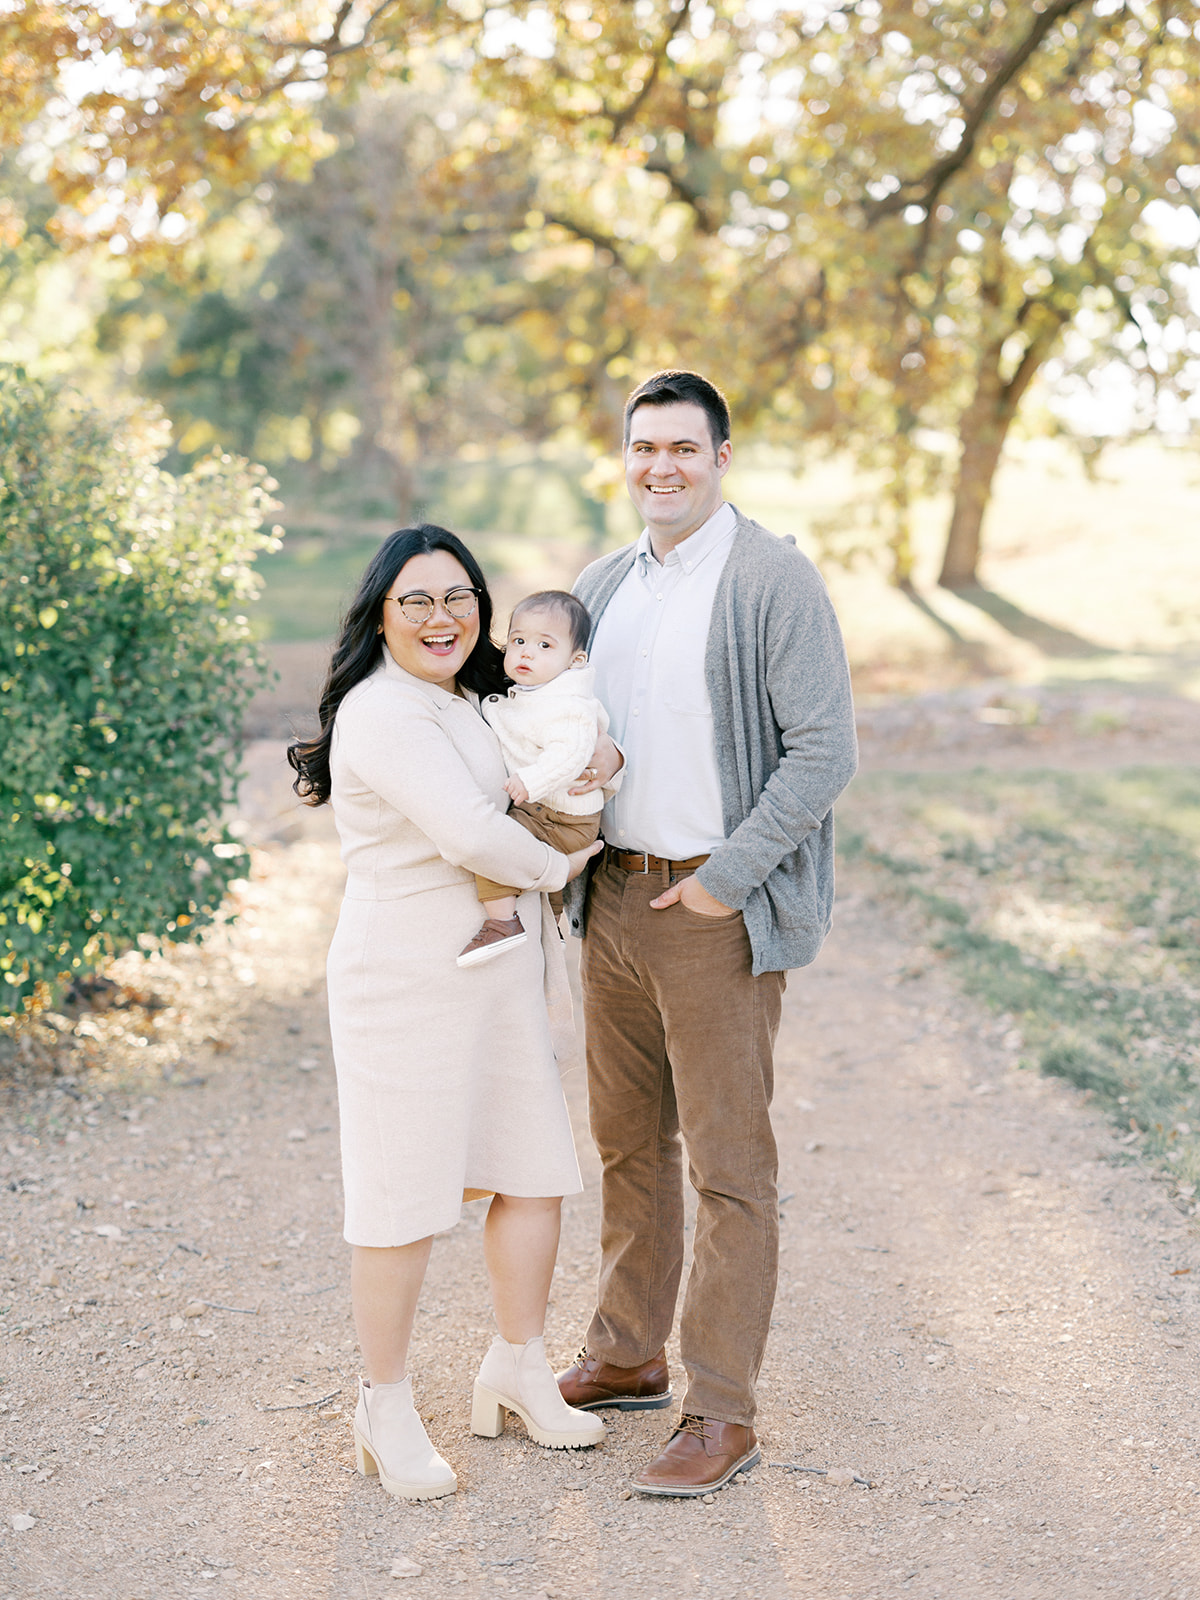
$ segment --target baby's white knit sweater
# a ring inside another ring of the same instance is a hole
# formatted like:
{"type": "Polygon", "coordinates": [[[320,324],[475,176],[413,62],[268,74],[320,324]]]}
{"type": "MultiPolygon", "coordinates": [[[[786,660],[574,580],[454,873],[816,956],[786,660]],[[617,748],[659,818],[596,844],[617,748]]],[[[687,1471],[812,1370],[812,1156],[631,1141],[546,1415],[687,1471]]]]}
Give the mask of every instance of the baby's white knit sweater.
{"type": "Polygon", "coordinates": [[[506,695],[490,695],[481,702],[482,713],[498,737],[508,771],[525,785],[531,802],[540,802],[553,810],[576,815],[590,815],[603,809],[604,797],[600,790],[577,796],[569,793],[593,754],[599,732],[607,732],[609,719],[603,706],[594,694],[595,671],[589,666],[567,669],[548,683],[530,688],[512,687],[506,695]]]}

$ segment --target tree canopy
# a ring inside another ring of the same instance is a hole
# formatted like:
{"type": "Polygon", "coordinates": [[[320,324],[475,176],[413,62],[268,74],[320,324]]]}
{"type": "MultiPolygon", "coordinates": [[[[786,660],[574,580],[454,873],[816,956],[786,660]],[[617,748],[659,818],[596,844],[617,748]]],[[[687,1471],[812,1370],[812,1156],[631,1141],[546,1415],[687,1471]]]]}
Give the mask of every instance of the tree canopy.
{"type": "Polygon", "coordinates": [[[909,577],[908,509],[914,497],[947,480],[955,494],[942,581],[955,586],[975,581],[983,513],[1006,434],[1034,377],[1049,370],[1076,398],[1122,371],[1126,425],[1192,424],[1200,351],[1196,250],[1200,181],[1200,23],[1183,0],[854,0],[753,9],[737,0],[570,0],[565,5],[456,3],[161,5],[119,23],[102,7],[26,4],[0,23],[0,48],[18,92],[0,127],[10,143],[37,114],[60,238],[107,238],[153,273],[197,263],[221,218],[249,205],[278,241],[278,257],[233,286],[188,278],[189,307],[143,367],[169,402],[173,367],[193,419],[264,412],[256,381],[320,438],[332,409],[354,419],[363,449],[391,459],[400,502],[432,440],[450,451],[471,443],[455,425],[472,410],[477,444],[504,430],[572,428],[609,445],[629,382],[654,365],[698,365],[722,382],[739,421],[792,442],[846,447],[882,473],[884,513],[868,518],[890,544],[897,579],[909,577]]]}

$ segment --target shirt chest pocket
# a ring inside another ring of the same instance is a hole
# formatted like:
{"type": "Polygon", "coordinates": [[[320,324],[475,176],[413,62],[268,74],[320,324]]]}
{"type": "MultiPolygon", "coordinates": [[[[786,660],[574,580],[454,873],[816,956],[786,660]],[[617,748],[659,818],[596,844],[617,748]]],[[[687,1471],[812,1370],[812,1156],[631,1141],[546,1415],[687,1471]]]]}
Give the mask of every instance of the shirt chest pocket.
{"type": "Polygon", "coordinates": [[[681,606],[678,611],[673,608],[663,620],[655,645],[654,660],[654,679],[655,697],[665,710],[677,715],[711,717],[711,704],[705,674],[705,662],[709,617],[709,611],[697,617],[693,607],[689,617],[681,606]]]}

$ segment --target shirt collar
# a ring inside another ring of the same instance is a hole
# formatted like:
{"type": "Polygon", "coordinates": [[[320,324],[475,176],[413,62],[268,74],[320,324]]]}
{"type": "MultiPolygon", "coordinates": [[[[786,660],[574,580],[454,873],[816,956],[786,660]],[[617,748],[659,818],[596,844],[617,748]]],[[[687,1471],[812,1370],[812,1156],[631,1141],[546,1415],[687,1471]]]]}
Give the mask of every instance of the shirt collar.
{"type": "Polygon", "coordinates": [[[444,708],[459,697],[437,685],[420,678],[399,666],[384,642],[381,649],[381,667],[385,677],[422,690],[440,708],[444,708]]]}
{"type": "MultiPolygon", "coordinates": [[[[661,565],[665,566],[678,565],[689,574],[732,536],[736,529],[737,514],[731,503],[723,501],[712,516],[673,550],[661,565]]],[[[635,561],[644,576],[651,569],[651,564],[659,565],[653,556],[649,530],[644,528],[635,549],[635,561]]]]}

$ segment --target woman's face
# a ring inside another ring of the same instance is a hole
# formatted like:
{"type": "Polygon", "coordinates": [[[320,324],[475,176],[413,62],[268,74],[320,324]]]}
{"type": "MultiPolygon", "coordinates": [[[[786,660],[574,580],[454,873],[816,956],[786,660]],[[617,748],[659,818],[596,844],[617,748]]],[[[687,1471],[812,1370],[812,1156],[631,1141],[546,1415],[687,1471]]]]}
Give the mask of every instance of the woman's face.
{"type": "Polygon", "coordinates": [[[477,606],[466,617],[452,617],[446,606],[447,596],[462,611],[471,597],[455,593],[472,589],[472,580],[460,562],[448,552],[440,550],[412,557],[395,577],[383,605],[382,630],[387,647],[397,664],[415,677],[453,692],[457,676],[478,642],[480,624],[477,606]],[[410,611],[420,610],[422,598],[435,602],[427,618],[415,623],[406,616],[399,600],[407,597],[410,611]]]}

